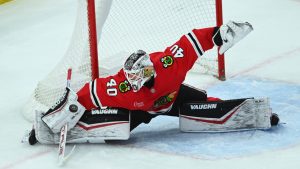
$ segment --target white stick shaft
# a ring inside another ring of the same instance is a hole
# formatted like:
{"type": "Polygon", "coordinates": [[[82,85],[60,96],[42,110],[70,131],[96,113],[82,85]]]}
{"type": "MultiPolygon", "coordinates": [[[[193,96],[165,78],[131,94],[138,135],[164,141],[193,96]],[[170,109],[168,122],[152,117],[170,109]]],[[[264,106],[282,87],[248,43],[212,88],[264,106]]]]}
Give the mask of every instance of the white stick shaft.
{"type": "Polygon", "coordinates": [[[60,134],[59,150],[58,151],[58,161],[59,165],[62,165],[63,164],[65,151],[66,145],[67,129],[68,127],[66,123],[62,128],[60,134]]]}
{"type": "MultiPolygon", "coordinates": [[[[61,129],[60,133],[60,137],[58,157],[58,164],[61,166],[65,160],[65,156],[66,142],[68,128],[68,124],[65,124],[61,129]]],[[[72,70],[71,68],[68,69],[67,78],[67,88],[70,88],[70,86],[72,70]]]]}

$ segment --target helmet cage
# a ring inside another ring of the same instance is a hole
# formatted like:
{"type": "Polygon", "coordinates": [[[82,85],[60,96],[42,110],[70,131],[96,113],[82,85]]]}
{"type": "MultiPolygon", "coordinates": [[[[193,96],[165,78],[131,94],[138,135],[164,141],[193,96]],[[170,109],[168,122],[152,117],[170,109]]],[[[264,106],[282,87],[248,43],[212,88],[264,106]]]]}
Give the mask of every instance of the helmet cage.
{"type": "Polygon", "coordinates": [[[139,58],[134,63],[130,68],[131,69],[126,68],[126,66],[124,66],[124,72],[126,77],[128,81],[131,85],[133,89],[134,92],[137,92],[143,85],[143,84],[151,78],[151,76],[147,75],[145,75],[145,67],[149,66],[153,66],[152,61],[151,63],[149,55],[145,53],[144,55],[139,58]]]}

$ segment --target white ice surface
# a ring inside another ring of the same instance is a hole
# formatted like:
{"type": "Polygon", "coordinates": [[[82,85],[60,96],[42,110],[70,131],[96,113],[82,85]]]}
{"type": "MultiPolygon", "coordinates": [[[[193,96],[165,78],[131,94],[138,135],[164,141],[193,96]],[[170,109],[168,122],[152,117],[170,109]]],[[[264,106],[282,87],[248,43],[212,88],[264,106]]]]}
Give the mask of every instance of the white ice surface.
{"type": "MultiPolygon", "coordinates": [[[[211,78],[199,78],[192,72],[185,81],[195,86],[207,89],[209,95],[228,99],[233,98],[255,96],[267,96],[271,98],[271,106],[282,118],[283,124],[278,128],[274,128],[270,131],[262,131],[215,134],[187,134],[178,132],[178,122],[176,118],[163,117],[154,119],[149,125],[143,125],[136,130],[129,141],[114,145],[78,145],[73,155],[63,168],[90,168],[121,169],[141,168],[145,169],[160,168],[205,168],[240,169],[265,168],[280,169],[284,168],[295,169],[300,168],[299,156],[300,152],[300,77],[300,57],[300,25],[298,21],[300,16],[300,0],[224,0],[224,21],[233,20],[248,21],[253,24],[255,30],[244,40],[226,53],[226,69],[227,81],[221,82],[211,78]]],[[[0,134],[1,138],[0,151],[0,169],[20,168],[25,169],[56,168],[57,154],[57,146],[48,146],[42,145],[30,146],[19,143],[25,131],[32,126],[20,114],[22,106],[35,87],[36,83],[46,75],[63,55],[69,43],[76,15],[76,3],[72,0],[15,0],[0,6],[0,117],[1,121],[0,134]]]]}

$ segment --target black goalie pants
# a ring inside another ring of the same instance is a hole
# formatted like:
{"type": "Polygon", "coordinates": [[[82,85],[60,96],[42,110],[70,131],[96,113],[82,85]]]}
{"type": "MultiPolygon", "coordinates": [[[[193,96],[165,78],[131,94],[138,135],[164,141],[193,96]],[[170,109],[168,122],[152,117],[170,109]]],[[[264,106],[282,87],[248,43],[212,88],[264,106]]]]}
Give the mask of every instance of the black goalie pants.
{"type": "MultiPolygon", "coordinates": [[[[206,91],[197,89],[193,87],[183,84],[180,87],[180,89],[177,97],[173,105],[171,110],[168,112],[160,114],[158,113],[160,115],[174,116],[178,117],[179,115],[179,109],[180,105],[187,102],[196,101],[205,101],[207,100],[207,96],[206,91]]],[[[148,123],[154,118],[158,116],[158,115],[151,114],[145,111],[131,111],[130,128],[131,131],[136,128],[136,127],[142,123],[148,123]]]]}

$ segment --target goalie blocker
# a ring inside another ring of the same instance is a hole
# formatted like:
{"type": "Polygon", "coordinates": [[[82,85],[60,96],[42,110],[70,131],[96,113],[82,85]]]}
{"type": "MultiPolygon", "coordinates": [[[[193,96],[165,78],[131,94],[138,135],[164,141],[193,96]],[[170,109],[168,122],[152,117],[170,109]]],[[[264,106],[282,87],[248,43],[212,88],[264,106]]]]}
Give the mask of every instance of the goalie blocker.
{"type": "Polygon", "coordinates": [[[251,98],[245,98],[243,99],[227,100],[223,101],[209,102],[198,102],[186,103],[181,106],[180,111],[179,117],[180,123],[180,127],[181,131],[186,132],[222,132],[237,131],[257,129],[269,129],[273,125],[277,125],[279,121],[277,114],[272,114],[268,98],[257,99],[251,98]]]}
{"type": "MultiPolygon", "coordinates": [[[[78,122],[73,128],[68,131],[66,143],[105,143],[105,140],[127,140],[130,135],[130,116],[129,118],[130,111],[125,109],[107,108],[105,109],[98,109],[89,111],[85,111],[83,115],[78,122]]],[[[60,139],[59,133],[54,133],[40,118],[44,115],[40,112],[36,112],[36,116],[34,128],[31,133],[31,139],[39,142],[43,144],[58,144],[60,139]]]]}

